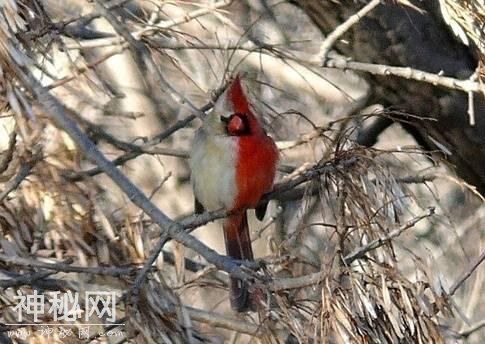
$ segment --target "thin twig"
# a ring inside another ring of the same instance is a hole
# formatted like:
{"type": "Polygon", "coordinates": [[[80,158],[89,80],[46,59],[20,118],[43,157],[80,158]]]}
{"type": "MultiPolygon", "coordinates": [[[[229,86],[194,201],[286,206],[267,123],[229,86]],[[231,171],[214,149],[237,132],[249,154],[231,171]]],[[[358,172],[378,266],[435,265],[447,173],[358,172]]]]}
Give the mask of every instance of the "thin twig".
{"type": "MultiPolygon", "coordinates": [[[[155,136],[146,143],[144,145],[145,149],[154,145],[158,144],[162,141],[170,136],[177,131],[186,126],[197,117],[194,115],[188,115],[185,119],[177,121],[176,123],[161,133],[155,136]]],[[[100,167],[95,167],[88,170],[72,173],[66,174],[65,177],[71,181],[79,181],[84,179],[87,177],[91,177],[104,172],[100,167]]],[[[124,165],[123,164],[138,157],[143,154],[145,154],[145,150],[139,150],[127,153],[126,153],[118,157],[110,162],[116,166],[124,165]]]]}
{"type": "Polygon", "coordinates": [[[144,29],[147,31],[151,30],[164,29],[172,28],[172,27],[187,23],[195,19],[205,15],[210,14],[219,9],[229,6],[233,1],[231,0],[224,0],[217,2],[212,2],[208,3],[206,7],[198,9],[181,16],[168,20],[157,23],[151,28],[144,29]]]}
{"type": "Polygon", "coordinates": [[[392,231],[387,235],[385,237],[376,239],[365,245],[357,249],[353,252],[347,255],[344,259],[346,265],[350,265],[352,262],[365,256],[366,253],[375,249],[382,246],[390,241],[394,238],[400,235],[406,230],[415,226],[420,221],[433,215],[435,211],[434,207],[428,208],[428,212],[424,214],[410,220],[398,228],[392,231]]]}
{"type": "MultiPolygon", "coordinates": [[[[173,98],[179,104],[184,107],[188,107],[192,113],[202,119],[205,117],[205,113],[201,111],[183,94],[175,89],[170,82],[166,80],[160,71],[158,66],[154,61],[152,55],[148,50],[146,46],[129,31],[99,0],[95,0],[96,6],[119,35],[123,37],[129,45],[128,46],[132,53],[133,57],[144,73],[152,73],[155,78],[156,86],[161,88],[173,98]]],[[[228,5],[226,1],[223,1],[224,5],[228,5]]]]}
{"type": "Polygon", "coordinates": [[[137,268],[131,267],[84,267],[71,265],[65,262],[59,263],[54,263],[42,262],[35,259],[19,257],[17,256],[7,256],[0,253],[0,261],[10,264],[31,268],[39,268],[59,272],[87,273],[91,274],[113,276],[117,277],[124,276],[128,276],[137,270],[137,268]]]}
{"type": "Polygon", "coordinates": [[[221,328],[248,334],[254,336],[259,336],[265,331],[260,326],[241,320],[242,319],[228,317],[214,312],[210,312],[190,307],[185,307],[189,315],[193,320],[207,324],[212,327],[221,328]]]}
{"type": "MultiPolygon", "coordinates": [[[[61,22],[52,25],[57,28],[61,30],[65,27],[76,22],[80,22],[79,25],[84,26],[88,25],[91,21],[102,16],[101,12],[95,11],[91,12],[91,13],[61,22]]],[[[113,0],[112,1],[108,1],[105,5],[108,9],[112,10],[123,5],[132,0],[113,0]]]]}
{"type": "Polygon", "coordinates": [[[325,39],[321,45],[320,52],[318,56],[318,60],[324,65],[329,51],[340,37],[344,35],[351,27],[357,23],[366,15],[372,10],[380,4],[381,0],[372,0],[356,13],[351,16],[344,22],[334,29],[325,39]]]}
{"type": "MultiPolygon", "coordinates": [[[[407,67],[401,67],[350,61],[342,57],[332,57],[325,59],[323,67],[342,69],[346,69],[378,75],[389,76],[397,76],[407,79],[430,83],[434,85],[462,91],[467,93],[471,92],[478,93],[483,93],[479,82],[468,79],[464,80],[423,71],[407,67]]],[[[248,42],[241,45],[221,44],[193,44],[189,45],[185,44],[169,42],[158,42],[154,40],[149,40],[160,49],[165,49],[180,50],[184,49],[195,50],[238,50],[252,52],[257,52],[280,58],[284,60],[290,60],[311,67],[322,67],[322,62],[319,54],[316,58],[297,58],[281,51],[276,51],[277,45],[262,45],[258,46],[248,42]]],[[[92,40],[80,46],[68,45],[68,49],[74,49],[91,48],[97,46],[112,45],[116,43],[104,43],[107,41],[111,42],[114,39],[102,39],[98,40],[92,40]],[[94,41],[103,41],[98,45],[94,44],[94,41]]]]}
{"type": "MultiPolygon", "coordinates": [[[[414,218],[398,228],[390,232],[389,234],[382,238],[377,239],[357,249],[353,252],[345,256],[343,260],[347,266],[357,259],[363,258],[365,254],[383,245],[399,235],[406,230],[414,226],[423,219],[432,216],[434,213],[434,208],[429,208],[427,213],[414,218]]],[[[271,291],[276,291],[306,287],[315,285],[319,283],[328,275],[328,271],[321,271],[298,277],[292,278],[283,278],[274,280],[267,285],[271,291]]]]}
{"type": "Polygon", "coordinates": [[[101,127],[90,122],[81,117],[77,117],[81,122],[87,126],[91,134],[96,137],[107,142],[117,148],[126,152],[133,153],[156,155],[164,155],[177,157],[185,159],[189,157],[189,153],[186,151],[176,149],[168,148],[162,148],[158,147],[154,148],[147,148],[154,145],[151,143],[145,144],[143,145],[139,145],[128,142],[123,141],[117,138],[109,133],[101,127]]]}
{"type": "MultiPolygon", "coordinates": [[[[138,266],[128,266],[124,267],[110,266],[88,267],[75,265],[71,265],[69,261],[59,262],[46,262],[40,261],[35,257],[31,258],[27,258],[15,256],[9,256],[0,254],[0,261],[9,264],[26,268],[34,268],[50,270],[49,274],[54,273],[51,271],[70,273],[83,273],[95,275],[102,275],[115,277],[130,276],[142,269],[138,266]]],[[[192,272],[197,272],[208,267],[208,265],[196,262],[186,257],[185,258],[185,267],[192,272]]],[[[173,265],[175,264],[175,258],[172,252],[162,251],[164,262],[173,265]]]]}
{"type": "MultiPolygon", "coordinates": [[[[190,115],[185,118],[178,121],[162,132],[156,135],[143,145],[143,149],[147,149],[162,142],[179,130],[185,127],[198,117],[194,115],[190,115]]],[[[79,181],[87,177],[94,176],[103,172],[98,166],[91,169],[74,173],[66,174],[65,177],[71,181],[79,181]]],[[[111,161],[114,165],[119,166],[129,161],[134,159],[143,154],[145,154],[145,150],[138,150],[140,151],[129,152],[118,157],[111,161]]],[[[197,110],[200,112],[206,112],[212,108],[216,99],[221,95],[228,85],[224,84],[213,92],[212,100],[197,110]]]]}
{"type": "MultiPolygon", "coordinates": [[[[146,35],[148,35],[156,31],[166,30],[179,25],[187,23],[202,16],[213,13],[216,10],[229,6],[232,2],[232,0],[225,0],[213,3],[204,8],[201,8],[176,18],[158,23],[150,27],[145,28],[129,33],[134,39],[139,41],[146,35]]],[[[103,47],[122,44],[126,41],[121,37],[109,37],[107,38],[102,38],[89,40],[66,45],[66,49],[86,49],[103,47]]],[[[98,7],[101,13],[105,15],[106,13],[103,9],[98,7]]]]}
{"type": "Polygon", "coordinates": [[[284,193],[295,188],[297,186],[303,183],[340,168],[350,168],[355,165],[358,161],[358,157],[354,156],[351,156],[347,159],[334,159],[316,164],[316,165],[311,168],[307,169],[300,174],[295,178],[283,183],[276,184],[273,189],[273,191],[263,196],[262,201],[271,199],[274,195],[284,193]]]}
{"type": "Polygon", "coordinates": [[[50,275],[54,274],[56,272],[48,271],[41,271],[28,274],[22,274],[12,278],[4,280],[0,280],[0,288],[18,287],[24,285],[32,285],[35,281],[46,278],[50,275]]]}
{"type": "Polygon", "coordinates": [[[469,79],[463,80],[444,76],[415,69],[408,67],[399,67],[375,64],[350,61],[342,57],[337,58],[330,58],[325,61],[324,67],[341,69],[345,70],[348,69],[356,71],[365,72],[375,75],[390,76],[397,76],[402,78],[424,82],[432,84],[436,86],[440,86],[452,89],[456,89],[467,93],[471,92],[480,93],[481,89],[479,83],[469,79]]]}
{"type": "MultiPolygon", "coordinates": [[[[401,67],[368,63],[357,62],[351,61],[341,56],[335,57],[336,56],[325,59],[323,67],[347,70],[346,69],[378,75],[387,76],[397,76],[406,79],[429,83],[434,85],[462,91],[467,93],[471,92],[476,93],[483,93],[480,83],[471,79],[464,80],[423,71],[407,67],[401,67]]],[[[179,50],[183,49],[204,50],[208,49],[213,50],[238,50],[252,52],[257,52],[271,56],[277,57],[283,60],[291,60],[305,66],[314,67],[322,67],[322,63],[320,58],[297,58],[280,50],[276,52],[277,45],[272,46],[268,45],[256,46],[250,43],[246,43],[238,46],[229,44],[225,45],[221,44],[216,45],[210,44],[199,45],[195,44],[191,45],[169,42],[158,43],[152,40],[160,49],[168,49],[179,50]]]]}
{"type": "MultiPolygon", "coordinates": [[[[467,110],[469,117],[469,122],[470,126],[474,126],[475,124],[475,110],[474,97],[474,93],[472,92],[468,92],[468,110],[467,110]]],[[[470,80],[475,81],[477,81],[478,77],[478,68],[480,67],[477,67],[477,71],[470,77],[470,80]]]]}
{"type": "Polygon", "coordinates": [[[26,162],[22,163],[21,165],[18,173],[13,180],[12,180],[6,185],[4,190],[0,193],[0,204],[8,195],[8,194],[18,187],[23,180],[29,175],[36,162],[35,158],[33,160],[26,162]]]}
{"type": "MultiPolygon", "coordinates": [[[[33,76],[29,70],[22,71],[18,69],[18,75],[26,87],[34,93],[43,109],[76,143],[80,150],[86,157],[103,170],[110,178],[127,196],[131,201],[141,209],[161,228],[163,232],[178,242],[200,254],[210,263],[215,265],[219,269],[223,270],[238,278],[245,279],[247,275],[242,271],[237,262],[230,258],[221,255],[201,242],[200,240],[186,233],[182,225],[172,220],[153,204],[142,191],[138,188],[100,152],[97,146],[81,131],[77,125],[67,114],[65,109],[60,102],[45,89],[33,76]]],[[[148,270],[160,253],[160,250],[153,250],[142,271],[148,270]]]]}
{"type": "Polygon", "coordinates": [[[67,83],[76,79],[81,75],[91,70],[100,64],[112,57],[123,52],[125,48],[121,47],[118,49],[114,49],[105,55],[102,56],[93,62],[88,64],[85,66],[76,69],[75,75],[67,76],[60,79],[54,81],[50,84],[45,87],[51,89],[61,86],[67,83]]]}
{"type": "Polygon", "coordinates": [[[473,273],[484,260],[485,262],[485,251],[481,253],[481,254],[477,259],[477,260],[473,262],[457,281],[453,284],[448,293],[449,296],[453,296],[455,293],[463,284],[473,273]]]}
{"type": "Polygon", "coordinates": [[[463,338],[467,338],[468,337],[472,334],[481,329],[485,327],[485,319],[481,321],[480,321],[477,323],[469,327],[469,328],[458,333],[459,336],[463,338]]]}

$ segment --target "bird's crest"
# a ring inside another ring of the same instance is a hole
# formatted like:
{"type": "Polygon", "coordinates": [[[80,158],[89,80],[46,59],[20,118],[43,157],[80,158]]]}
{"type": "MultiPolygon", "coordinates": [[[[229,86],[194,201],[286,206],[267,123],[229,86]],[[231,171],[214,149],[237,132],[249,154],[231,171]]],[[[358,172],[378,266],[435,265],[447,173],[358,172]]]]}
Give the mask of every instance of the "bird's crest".
{"type": "Polygon", "coordinates": [[[229,87],[228,93],[228,97],[234,108],[234,112],[241,113],[247,113],[250,111],[249,106],[249,102],[241,84],[241,78],[239,72],[229,87]]]}

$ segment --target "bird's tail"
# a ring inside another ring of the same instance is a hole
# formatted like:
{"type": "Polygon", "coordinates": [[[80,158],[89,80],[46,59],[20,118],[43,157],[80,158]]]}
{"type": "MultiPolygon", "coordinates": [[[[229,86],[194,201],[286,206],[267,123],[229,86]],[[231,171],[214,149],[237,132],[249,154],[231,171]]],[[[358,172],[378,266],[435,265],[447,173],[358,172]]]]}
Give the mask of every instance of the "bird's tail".
{"type": "MultiPolygon", "coordinates": [[[[241,260],[253,260],[253,255],[249,229],[247,216],[247,212],[245,211],[237,214],[232,215],[225,220],[223,226],[225,241],[227,255],[233,258],[241,260]]],[[[230,295],[231,307],[238,312],[244,312],[251,309],[251,297],[249,292],[247,283],[236,278],[231,278],[230,283],[230,295]]]]}

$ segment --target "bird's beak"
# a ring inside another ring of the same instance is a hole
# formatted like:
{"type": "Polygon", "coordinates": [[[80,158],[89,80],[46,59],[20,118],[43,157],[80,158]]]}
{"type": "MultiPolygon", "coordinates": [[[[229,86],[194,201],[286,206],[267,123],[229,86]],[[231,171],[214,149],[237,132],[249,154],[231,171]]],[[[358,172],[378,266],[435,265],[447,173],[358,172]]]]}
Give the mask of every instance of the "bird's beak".
{"type": "Polygon", "coordinates": [[[220,116],[220,119],[222,123],[227,124],[229,121],[229,117],[220,116]]]}

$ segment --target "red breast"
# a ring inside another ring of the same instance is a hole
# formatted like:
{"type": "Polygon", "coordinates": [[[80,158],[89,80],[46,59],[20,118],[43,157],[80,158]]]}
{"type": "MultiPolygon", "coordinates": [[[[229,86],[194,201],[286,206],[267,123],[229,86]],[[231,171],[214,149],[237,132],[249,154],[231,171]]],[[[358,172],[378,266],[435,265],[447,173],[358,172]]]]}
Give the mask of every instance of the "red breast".
{"type": "MultiPolygon", "coordinates": [[[[236,177],[237,191],[234,209],[252,208],[257,205],[263,194],[270,191],[274,181],[278,156],[278,151],[273,139],[266,134],[259,121],[252,111],[242,89],[239,76],[237,76],[229,91],[229,96],[236,113],[246,114],[250,131],[247,135],[238,136],[238,153],[236,161],[236,177]]],[[[237,119],[233,125],[241,126],[237,119]]],[[[228,130],[232,130],[229,126],[228,130]]]]}

